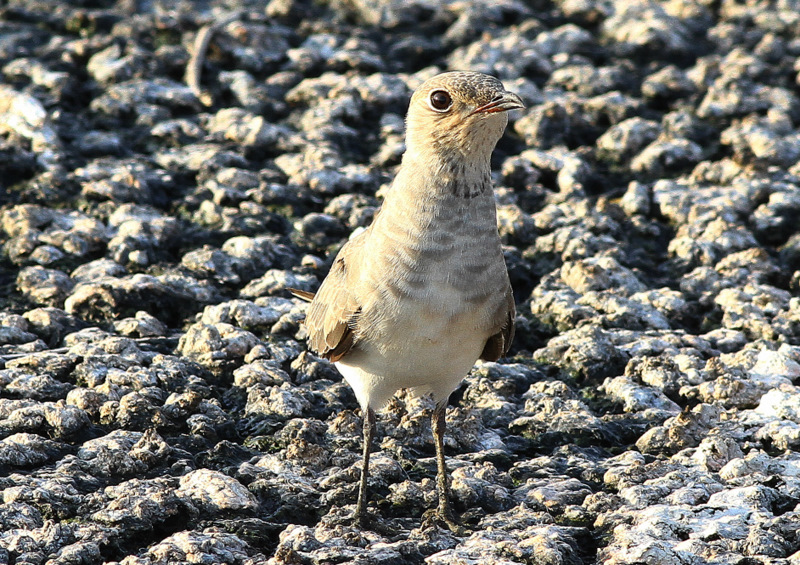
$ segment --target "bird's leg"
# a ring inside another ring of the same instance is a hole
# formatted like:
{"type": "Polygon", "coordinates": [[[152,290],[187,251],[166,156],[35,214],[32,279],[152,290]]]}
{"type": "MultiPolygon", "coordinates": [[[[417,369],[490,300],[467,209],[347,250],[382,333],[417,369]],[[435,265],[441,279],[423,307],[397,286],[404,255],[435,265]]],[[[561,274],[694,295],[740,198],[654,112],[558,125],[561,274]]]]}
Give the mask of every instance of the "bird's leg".
{"type": "Polygon", "coordinates": [[[371,408],[367,408],[363,413],[363,439],[362,466],[356,511],[354,516],[354,520],[357,525],[363,528],[367,527],[368,523],[367,508],[367,485],[369,470],[370,451],[375,429],[375,411],[371,408]]]}
{"type": "Polygon", "coordinates": [[[446,425],[445,415],[446,413],[446,401],[436,406],[432,416],[432,428],[436,450],[438,503],[437,514],[439,519],[452,531],[457,534],[463,533],[463,529],[456,521],[452,512],[449,499],[449,484],[444,451],[444,436],[446,425]]]}

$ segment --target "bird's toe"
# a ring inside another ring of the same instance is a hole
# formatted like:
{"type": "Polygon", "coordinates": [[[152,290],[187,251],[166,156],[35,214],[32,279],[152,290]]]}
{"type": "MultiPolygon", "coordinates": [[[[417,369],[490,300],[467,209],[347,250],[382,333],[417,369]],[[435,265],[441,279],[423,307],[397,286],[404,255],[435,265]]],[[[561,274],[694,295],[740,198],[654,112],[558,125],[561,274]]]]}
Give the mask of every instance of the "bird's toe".
{"type": "Polygon", "coordinates": [[[465,536],[469,534],[469,530],[460,523],[458,519],[449,512],[442,512],[439,508],[427,510],[423,515],[422,520],[422,528],[425,529],[436,527],[445,528],[449,530],[455,535],[461,537],[465,536]]]}

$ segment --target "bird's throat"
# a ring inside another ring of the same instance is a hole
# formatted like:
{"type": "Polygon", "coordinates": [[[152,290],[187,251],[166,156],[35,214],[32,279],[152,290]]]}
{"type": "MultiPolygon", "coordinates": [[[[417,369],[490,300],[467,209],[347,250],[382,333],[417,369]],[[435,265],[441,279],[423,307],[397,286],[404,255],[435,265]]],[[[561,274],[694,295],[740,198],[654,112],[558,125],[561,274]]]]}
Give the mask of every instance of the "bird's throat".
{"type": "Polygon", "coordinates": [[[422,201],[437,201],[455,198],[470,199],[481,197],[493,197],[489,158],[464,159],[462,155],[451,155],[439,153],[404,159],[394,184],[399,190],[406,193],[402,197],[422,201]]]}

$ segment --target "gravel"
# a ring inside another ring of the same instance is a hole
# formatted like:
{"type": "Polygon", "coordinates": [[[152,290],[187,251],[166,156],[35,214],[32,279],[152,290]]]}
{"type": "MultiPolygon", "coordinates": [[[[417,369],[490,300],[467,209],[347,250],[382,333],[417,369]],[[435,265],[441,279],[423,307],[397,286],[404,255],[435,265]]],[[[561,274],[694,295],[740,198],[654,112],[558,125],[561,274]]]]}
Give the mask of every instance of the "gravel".
{"type": "Polygon", "coordinates": [[[201,563],[256,565],[351,563],[423,564],[800,564],[800,25],[800,7],[793,2],[562,0],[548,3],[399,0],[310,2],[304,0],[173,2],[11,0],[0,8],[0,529],[0,563],[63,565],[201,563]],[[508,359],[477,365],[451,399],[445,440],[454,504],[467,530],[461,537],[430,524],[425,513],[436,501],[429,401],[399,393],[380,415],[370,478],[373,529],[362,532],[351,524],[359,476],[361,424],[354,395],[330,363],[306,351],[302,323],[306,306],[286,289],[315,290],[350,232],[369,225],[403,153],[403,120],[409,95],[426,78],[453,67],[493,73],[525,100],[493,156],[499,226],[517,302],[517,336],[508,359]]]}

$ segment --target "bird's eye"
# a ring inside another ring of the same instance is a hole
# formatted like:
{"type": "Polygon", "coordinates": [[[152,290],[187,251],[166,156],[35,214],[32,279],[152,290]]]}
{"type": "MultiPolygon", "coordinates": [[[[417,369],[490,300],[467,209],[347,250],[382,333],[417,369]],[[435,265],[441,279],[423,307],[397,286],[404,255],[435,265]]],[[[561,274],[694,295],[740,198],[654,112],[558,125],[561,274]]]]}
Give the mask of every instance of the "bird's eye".
{"type": "Polygon", "coordinates": [[[444,112],[450,109],[452,103],[452,99],[448,92],[441,90],[436,90],[431,93],[429,97],[429,103],[432,109],[438,112],[444,112]]]}

